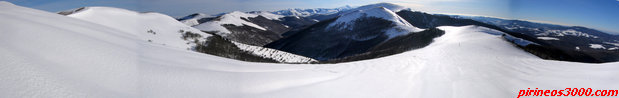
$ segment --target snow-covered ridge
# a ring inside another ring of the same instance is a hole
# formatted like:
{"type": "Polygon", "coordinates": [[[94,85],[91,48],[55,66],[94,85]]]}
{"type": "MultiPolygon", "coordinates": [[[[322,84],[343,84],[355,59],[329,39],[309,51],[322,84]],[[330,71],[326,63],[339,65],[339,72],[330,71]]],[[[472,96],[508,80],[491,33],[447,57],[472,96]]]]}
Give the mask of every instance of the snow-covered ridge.
{"type": "MultiPolygon", "coordinates": [[[[190,49],[196,45],[195,40],[199,42],[204,42],[207,37],[211,36],[210,34],[204,33],[194,28],[184,25],[170,17],[159,13],[140,13],[124,9],[107,7],[85,7],[81,11],[67,15],[69,16],[104,25],[131,33],[136,35],[137,37],[150,42],[183,49],[190,49]],[[201,35],[197,38],[191,38],[183,39],[184,33],[191,33],[201,35]]],[[[276,50],[254,46],[233,42],[238,47],[255,55],[273,59],[280,62],[291,63],[305,63],[316,62],[316,60],[301,56],[276,50]]],[[[250,14],[239,12],[235,12],[222,16],[230,19],[230,17],[240,19],[240,18],[257,17],[257,15],[250,14]]],[[[203,17],[198,15],[195,17],[203,17]]]]}
{"type": "Polygon", "coordinates": [[[10,98],[39,97],[56,98],[65,97],[111,97],[117,98],[126,97],[137,97],[131,93],[136,91],[136,87],[135,82],[137,81],[139,64],[138,54],[143,41],[136,39],[135,35],[119,30],[99,24],[64,16],[58,14],[14,5],[4,1],[0,1],[0,31],[2,35],[0,39],[0,87],[0,96],[10,98]]]}
{"type": "Polygon", "coordinates": [[[203,33],[199,30],[188,26],[184,24],[169,16],[163,14],[150,12],[148,13],[141,13],[124,9],[119,8],[107,7],[84,7],[80,11],[67,15],[67,16],[91,22],[103,25],[126,32],[135,36],[140,39],[153,43],[158,44],[184,49],[188,49],[195,46],[194,40],[199,40],[197,41],[202,42],[208,37],[212,35],[203,33]],[[189,40],[184,40],[180,37],[187,32],[189,32],[200,35],[200,37],[189,40]]]}
{"type": "Polygon", "coordinates": [[[355,8],[349,11],[361,10],[365,10],[374,8],[379,7],[383,7],[390,10],[391,11],[395,12],[399,12],[399,11],[407,9],[407,7],[402,6],[390,3],[378,3],[374,4],[366,5],[356,8],[355,8]]]}
{"type": "Polygon", "coordinates": [[[196,19],[208,17],[214,17],[212,16],[207,14],[201,13],[196,13],[183,17],[177,19],[179,20],[183,20],[192,19],[196,19]]]}
{"type": "Polygon", "coordinates": [[[619,63],[592,64],[544,60],[512,46],[497,35],[486,33],[475,27],[458,27],[444,26],[438,28],[447,32],[426,47],[394,55],[376,59],[345,63],[316,65],[298,64],[277,64],[244,62],[158,45],[146,44],[140,39],[135,39],[134,35],[102,25],[39,10],[9,5],[0,0],[0,29],[3,34],[0,39],[0,96],[10,98],[37,97],[59,98],[76,97],[132,98],[147,97],[191,97],[224,98],[237,97],[280,98],[298,97],[303,98],[445,98],[457,96],[476,98],[512,98],[518,96],[518,90],[530,87],[553,89],[561,89],[567,87],[588,87],[602,89],[619,89],[618,77],[619,63]],[[484,90],[481,94],[479,90],[484,90]]]}
{"type": "Polygon", "coordinates": [[[268,58],[275,60],[279,62],[288,63],[307,63],[318,62],[318,61],[311,58],[306,57],[290,53],[274,49],[267,48],[256,46],[249,45],[237,42],[231,41],[232,42],[239,48],[242,50],[249,52],[252,54],[263,57],[268,58]]]}
{"type": "Polygon", "coordinates": [[[199,24],[199,21],[197,20],[204,18],[216,17],[214,16],[209,15],[202,13],[196,13],[189,16],[185,17],[179,19],[181,23],[183,23],[189,26],[194,26],[199,24]]]}
{"type": "Polygon", "coordinates": [[[271,12],[271,13],[280,15],[289,16],[296,16],[305,17],[315,15],[326,15],[338,13],[342,11],[345,11],[353,8],[349,6],[343,6],[345,7],[331,8],[323,8],[305,9],[301,9],[297,8],[295,9],[291,9],[275,11],[271,12]]]}
{"type": "Polygon", "coordinates": [[[245,19],[257,17],[260,16],[255,14],[250,14],[238,11],[234,11],[223,15],[212,21],[206,22],[196,26],[193,26],[196,28],[205,31],[218,31],[222,36],[226,36],[226,35],[231,33],[231,31],[230,31],[221,25],[230,24],[236,26],[244,26],[244,25],[248,26],[262,30],[268,30],[256,24],[247,21],[242,19],[245,19]]]}
{"type": "Polygon", "coordinates": [[[279,19],[285,17],[286,16],[270,13],[272,12],[262,11],[254,11],[252,12],[248,12],[248,14],[254,14],[259,15],[271,20],[281,20],[279,19]]]}
{"type": "Polygon", "coordinates": [[[335,22],[329,24],[329,28],[333,27],[337,25],[341,25],[340,30],[345,29],[351,29],[354,27],[350,27],[355,24],[355,21],[361,18],[365,18],[369,17],[380,18],[385,20],[392,21],[396,26],[390,30],[387,31],[389,35],[390,38],[400,35],[405,34],[412,32],[418,32],[424,30],[413,26],[408,22],[399,16],[394,12],[384,7],[373,7],[375,8],[371,8],[362,10],[358,10],[342,14],[343,15],[339,16],[335,22]]]}

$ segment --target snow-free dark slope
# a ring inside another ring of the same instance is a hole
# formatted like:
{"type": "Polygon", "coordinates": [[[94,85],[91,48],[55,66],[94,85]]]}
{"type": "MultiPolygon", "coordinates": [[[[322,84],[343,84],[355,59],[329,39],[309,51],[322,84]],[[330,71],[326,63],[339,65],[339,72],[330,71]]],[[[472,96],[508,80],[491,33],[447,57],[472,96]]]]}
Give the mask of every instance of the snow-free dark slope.
{"type": "Polygon", "coordinates": [[[364,53],[346,57],[333,59],[326,61],[321,62],[324,63],[333,63],[346,62],[372,59],[387,56],[396,54],[404,52],[415,49],[422,48],[432,43],[434,38],[442,36],[445,32],[442,30],[435,28],[430,28],[421,32],[411,33],[406,35],[398,36],[383,42],[371,48],[364,53]]]}
{"type": "Polygon", "coordinates": [[[288,16],[281,18],[281,23],[285,25],[291,29],[282,34],[283,37],[288,37],[286,36],[292,35],[300,30],[301,30],[310,26],[314,24],[319,22],[320,21],[312,18],[305,17],[293,16],[288,16]]]}
{"type": "Polygon", "coordinates": [[[523,49],[540,57],[547,59],[593,63],[606,62],[619,61],[619,50],[605,49],[597,49],[589,48],[591,43],[600,43],[605,44],[604,46],[612,48],[616,38],[613,39],[614,36],[599,32],[599,31],[582,27],[569,27],[554,25],[534,23],[531,22],[511,20],[510,22],[503,22],[499,19],[494,18],[488,19],[484,23],[481,19],[473,20],[468,18],[456,17],[444,15],[434,15],[421,12],[417,12],[406,10],[404,10],[397,13],[403,18],[410,22],[413,25],[420,28],[428,28],[440,26],[453,26],[476,25],[498,30],[515,37],[524,39],[536,43],[527,45],[519,44],[523,49]],[[540,31],[551,28],[561,29],[564,31],[550,31],[546,33],[540,31]],[[561,40],[554,40],[542,39],[547,35],[556,34],[551,38],[557,38],[561,40]],[[519,27],[522,25],[528,26],[530,28],[519,27]],[[574,48],[576,47],[581,47],[578,49],[574,48]],[[498,24],[504,24],[502,25],[496,25],[498,24]]]}
{"type": "Polygon", "coordinates": [[[271,43],[265,46],[266,47],[272,48],[309,57],[322,61],[356,55],[368,52],[369,49],[389,39],[399,36],[421,31],[421,29],[414,27],[398,16],[392,11],[384,7],[376,7],[374,8],[364,9],[345,13],[338,17],[330,20],[326,20],[315,24],[309,27],[299,31],[290,36],[271,43]]]}

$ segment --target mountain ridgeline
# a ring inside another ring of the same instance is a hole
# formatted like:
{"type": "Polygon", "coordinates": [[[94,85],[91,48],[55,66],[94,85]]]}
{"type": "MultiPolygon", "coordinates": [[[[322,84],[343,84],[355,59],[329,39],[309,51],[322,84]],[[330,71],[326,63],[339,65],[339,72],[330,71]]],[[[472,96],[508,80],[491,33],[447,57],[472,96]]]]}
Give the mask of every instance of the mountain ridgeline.
{"type": "Polygon", "coordinates": [[[241,12],[236,11],[213,16],[196,13],[179,19],[178,20],[186,24],[220,37],[225,40],[256,46],[262,46],[267,49],[274,49],[314,59],[324,63],[333,63],[363,60],[387,56],[425,47],[433,42],[433,39],[445,34],[443,30],[436,28],[440,26],[462,26],[475,25],[502,32],[504,39],[523,50],[544,59],[592,63],[598,63],[619,61],[619,40],[617,36],[611,35],[595,30],[583,27],[571,27],[536,23],[524,21],[482,17],[430,14],[411,10],[401,6],[387,3],[380,3],[353,8],[349,7],[344,7],[332,9],[292,9],[269,12],[263,11],[241,12]]]}
{"type": "MultiPolygon", "coordinates": [[[[582,27],[570,27],[554,25],[535,23],[517,20],[506,20],[495,18],[491,18],[495,21],[506,21],[499,25],[499,23],[493,24],[488,20],[485,22],[480,19],[470,18],[454,17],[446,15],[434,15],[421,12],[407,11],[405,10],[397,13],[408,21],[413,21],[410,23],[417,27],[424,28],[428,28],[440,26],[455,26],[474,25],[481,26],[501,31],[513,36],[527,40],[537,44],[520,45],[516,45],[526,51],[545,59],[546,59],[593,63],[597,63],[619,61],[619,49],[615,50],[611,50],[588,48],[588,45],[594,43],[608,43],[617,42],[618,38],[612,35],[595,30],[582,27]],[[560,36],[553,36],[562,39],[560,40],[547,40],[539,39],[540,35],[539,29],[545,28],[547,29],[553,27],[562,30],[575,30],[587,33],[578,34],[582,36],[572,36],[568,35],[560,36]],[[523,25],[524,24],[528,24],[528,28],[517,29],[513,30],[507,27],[523,25]],[[583,48],[576,49],[574,48],[579,46],[583,48]],[[588,36],[589,34],[597,37],[588,36]],[[514,22],[523,22],[521,23],[512,23],[514,22]]],[[[604,46],[612,47],[612,45],[606,45],[604,46]]]]}
{"type": "MultiPolygon", "coordinates": [[[[362,60],[360,55],[365,54],[364,59],[373,58],[383,56],[380,54],[372,53],[374,52],[387,50],[387,48],[377,46],[408,47],[410,48],[403,49],[397,48],[400,50],[406,50],[411,49],[410,46],[401,46],[404,45],[414,45],[418,44],[427,45],[432,41],[418,41],[412,40],[407,44],[389,44],[390,40],[400,40],[396,37],[415,34],[421,30],[414,27],[406,22],[389,9],[382,7],[374,7],[376,8],[363,9],[362,11],[350,12],[329,20],[322,21],[302,30],[299,31],[287,37],[264,46],[266,47],[276,49],[305,56],[323,61],[349,61],[362,60]],[[358,57],[349,57],[351,56],[360,56],[358,57]],[[377,15],[385,15],[383,16],[375,16],[377,15]]],[[[435,29],[427,30],[428,35],[441,35],[442,31],[435,29]]],[[[430,39],[438,36],[428,36],[430,39]]]]}

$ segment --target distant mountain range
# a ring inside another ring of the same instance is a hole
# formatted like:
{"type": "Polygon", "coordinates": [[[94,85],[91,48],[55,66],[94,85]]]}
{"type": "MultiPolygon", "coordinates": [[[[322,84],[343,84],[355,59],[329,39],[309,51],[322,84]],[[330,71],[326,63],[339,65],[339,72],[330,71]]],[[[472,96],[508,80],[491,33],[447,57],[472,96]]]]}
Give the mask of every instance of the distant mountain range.
{"type": "Polygon", "coordinates": [[[498,20],[510,22],[505,24],[495,24],[476,19],[424,13],[385,3],[373,4],[327,14],[316,14],[308,16],[282,15],[264,11],[248,12],[229,12],[219,15],[194,14],[176,19],[164,14],[153,12],[145,13],[110,7],[83,7],[56,13],[15,5],[6,1],[0,1],[0,96],[8,98],[38,97],[63,98],[71,97],[86,98],[93,97],[116,98],[168,97],[243,98],[397,98],[447,98],[455,96],[469,98],[512,98],[518,96],[518,90],[534,87],[542,89],[564,87],[619,88],[619,71],[617,50],[613,49],[616,38],[582,27],[569,27],[532,23],[524,21],[498,20]]]}
{"type": "MultiPolygon", "coordinates": [[[[415,11],[405,7],[388,3],[379,3],[352,8],[348,6],[338,8],[294,9],[271,11],[231,12],[213,16],[198,13],[186,16],[177,20],[204,31],[212,32],[232,41],[257,46],[262,46],[301,55],[325,62],[332,61],[341,61],[345,58],[349,61],[356,61],[350,58],[364,57],[368,59],[382,56],[367,57],[368,54],[376,54],[376,48],[388,42],[396,36],[405,36],[420,32],[433,32],[423,35],[436,37],[442,33],[434,27],[443,26],[457,26],[476,25],[501,31],[507,33],[507,39],[525,50],[546,59],[586,62],[607,62],[619,60],[618,54],[619,41],[617,36],[584,27],[572,27],[523,21],[484,17],[432,14],[415,11]]],[[[424,47],[415,45],[431,43],[430,42],[407,42],[415,43],[414,47],[424,47]]],[[[389,44],[393,47],[410,46],[412,45],[399,45],[389,44]]],[[[415,48],[406,48],[392,54],[415,48]]]]}

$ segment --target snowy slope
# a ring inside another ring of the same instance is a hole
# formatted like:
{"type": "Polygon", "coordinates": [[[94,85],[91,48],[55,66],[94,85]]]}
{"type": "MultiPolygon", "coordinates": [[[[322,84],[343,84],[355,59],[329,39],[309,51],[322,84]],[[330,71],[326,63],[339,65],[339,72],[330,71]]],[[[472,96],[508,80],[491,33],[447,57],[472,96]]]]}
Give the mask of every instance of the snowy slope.
{"type": "Polygon", "coordinates": [[[132,34],[97,24],[38,10],[16,6],[0,1],[0,29],[2,34],[0,43],[0,95],[10,98],[25,97],[116,97],[197,97],[216,98],[245,97],[258,98],[439,98],[453,97],[482,98],[496,98],[517,97],[518,90],[529,88],[562,89],[569,87],[589,87],[599,89],[619,89],[618,77],[619,63],[591,64],[542,60],[511,45],[494,32],[490,34],[486,30],[475,26],[453,27],[438,27],[446,31],[445,35],[435,39],[435,42],[424,48],[382,58],[348,63],[318,65],[296,64],[275,64],[242,62],[160,45],[148,44],[132,34]]]}
{"type": "Polygon", "coordinates": [[[340,29],[351,29],[354,27],[350,27],[355,24],[355,21],[360,19],[361,18],[365,18],[369,17],[378,18],[394,22],[392,23],[396,26],[387,31],[387,32],[390,38],[392,38],[399,35],[411,33],[409,32],[418,32],[424,30],[413,26],[410,23],[403,19],[392,11],[388,9],[385,7],[375,7],[373,8],[369,8],[361,10],[358,10],[346,13],[337,18],[337,20],[329,25],[329,27],[332,27],[336,25],[344,25],[339,28],[340,29]]]}
{"type": "Polygon", "coordinates": [[[226,34],[230,34],[231,33],[229,30],[222,26],[222,25],[229,24],[236,26],[243,26],[245,25],[262,30],[266,30],[266,29],[260,26],[250,22],[244,20],[241,18],[246,18],[244,19],[256,17],[259,15],[244,13],[245,12],[235,11],[223,15],[216,19],[218,19],[219,20],[211,21],[194,26],[195,28],[206,31],[216,31],[220,32],[222,36],[226,36],[226,34]]]}
{"type": "MultiPolygon", "coordinates": [[[[190,39],[184,40],[182,37],[184,33],[179,33],[180,29],[184,32],[190,32],[201,35],[201,37],[195,39],[202,43],[208,37],[212,35],[204,33],[199,30],[182,24],[170,17],[169,16],[157,13],[139,13],[123,9],[106,7],[87,7],[68,16],[105,25],[111,27],[131,33],[137,33],[136,35],[150,42],[183,49],[190,49],[195,46],[194,39],[190,39]],[[154,34],[147,30],[151,30],[156,33],[154,34]]],[[[272,49],[265,48],[238,43],[235,43],[239,48],[249,52],[251,54],[266,58],[273,59],[280,62],[291,63],[302,63],[315,62],[316,60],[301,56],[272,49]]],[[[236,13],[232,13],[235,15],[251,17],[250,14],[236,13]]],[[[199,14],[197,16],[191,19],[198,17],[202,17],[205,15],[199,14]]],[[[235,20],[238,21],[245,21],[243,20],[235,20]]]]}
{"type": "Polygon", "coordinates": [[[219,35],[229,40],[251,45],[262,46],[276,40],[280,39],[282,36],[281,34],[291,29],[290,28],[276,20],[271,20],[282,16],[267,13],[259,12],[252,12],[256,14],[235,11],[233,12],[227,13],[195,26],[192,26],[203,31],[211,32],[215,34],[219,35]],[[265,14],[267,16],[261,16],[265,14]]]}
{"type": "MultiPolygon", "coordinates": [[[[313,98],[340,98],[344,97],[363,98],[447,98],[451,97],[484,98],[498,98],[517,97],[518,90],[528,88],[563,89],[567,87],[589,87],[603,89],[610,89],[619,87],[619,83],[614,82],[617,78],[617,63],[599,64],[589,64],[542,60],[517,48],[502,40],[499,35],[485,33],[486,30],[471,26],[463,27],[439,27],[447,31],[446,35],[436,39],[436,42],[425,48],[379,59],[348,63],[321,65],[290,65],[250,64],[239,62],[220,61],[206,56],[193,56],[189,54],[170,52],[170,54],[149,54],[149,56],[166,55],[173,57],[191,58],[187,60],[212,60],[218,63],[224,63],[228,66],[222,66],[215,64],[203,66],[199,62],[185,63],[181,67],[172,65],[151,63],[162,67],[147,69],[157,72],[163,71],[170,73],[148,76],[148,79],[156,79],[161,81],[146,82],[150,86],[166,85],[167,89],[150,89],[145,91],[146,97],[158,96],[163,97],[241,97],[264,98],[285,98],[290,97],[313,98]],[[183,72],[188,68],[194,70],[189,72],[183,72]],[[201,81],[209,81],[207,84],[201,81]]],[[[159,51],[171,51],[161,48],[155,48],[159,51]]]]}
{"type": "Polygon", "coordinates": [[[0,1],[0,32],[3,36],[0,36],[0,96],[10,98],[35,97],[45,97],[49,98],[54,97],[125,97],[137,97],[138,85],[135,84],[138,80],[138,65],[139,49],[144,41],[136,39],[136,35],[109,27],[57,14],[13,5],[4,1],[0,1]]]}
{"type": "Polygon", "coordinates": [[[254,46],[241,43],[232,41],[235,45],[241,49],[241,50],[250,52],[250,53],[261,57],[270,58],[279,62],[288,63],[310,63],[317,62],[319,61],[310,58],[294,54],[278,50],[274,49],[267,48],[258,46],[254,46]]]}
{"type": "Polygon", "coordinates": [[[169,16],[163,14],[157,13],[140,13],[128,10],[118,8],[106,7],[87,7],[77,12],[73,13],[67,16],[104,25],[110,27],[126,32],[138,37],[143,40],[158,44],[162,44],[168,46],[184,49],[188,49],[194,46],[193,39],[184,40],[181,38],[184,32],[190,32],[201,35],[201,37],[195,39],[202,42],[208,37],[212,35],[203,33],[199,30],[188,26],[184,24],[179,22],[173,18],[169,16]],[[179,33],[182,29],[183,33],[179,33]]]}

